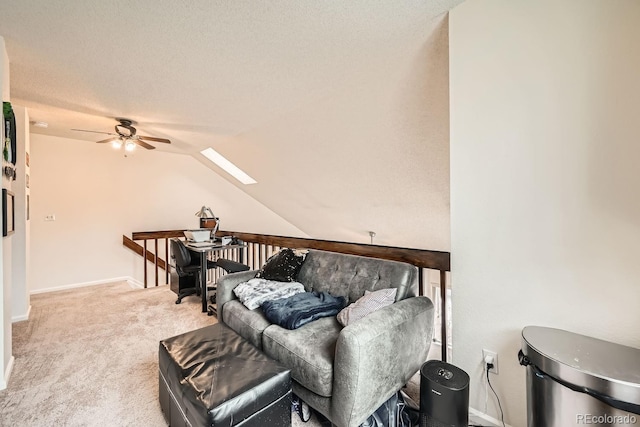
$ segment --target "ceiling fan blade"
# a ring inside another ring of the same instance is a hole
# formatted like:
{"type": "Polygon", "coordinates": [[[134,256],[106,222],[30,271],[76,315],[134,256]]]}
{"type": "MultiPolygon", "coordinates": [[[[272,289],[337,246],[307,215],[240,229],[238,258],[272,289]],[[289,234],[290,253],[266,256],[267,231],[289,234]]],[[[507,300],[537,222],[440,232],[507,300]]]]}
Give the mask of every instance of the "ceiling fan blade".
{"type": "Polygon", "coordinates": [[[78,131],[85,132],[102,134],[113,135],[117,135],[117,134],[109,132],[98,131],[79,129],[70,129],[73,131],[78,131]]]}
{"type": "Polygon", "coordinates": [[[157,148],[139,139],[138,139],[134,141],[139,145],[147,149],[151,150],[157,148]]]}
{"type": "Polygon", "coordinates": [[[104,140],[98,141],[96,142],[99,143],[109,143],[114,141],[118,139],[119,138],[110,137],[112,138],[108,138],[104,140]]]}
{"type": "Polygon", "coordinates": [[[147,136],[140,136],[139,134],[138,138],[156,142],[166,143],[170,144],[171,142],[170,140],[162,138],[151,137],[147,136]]]}

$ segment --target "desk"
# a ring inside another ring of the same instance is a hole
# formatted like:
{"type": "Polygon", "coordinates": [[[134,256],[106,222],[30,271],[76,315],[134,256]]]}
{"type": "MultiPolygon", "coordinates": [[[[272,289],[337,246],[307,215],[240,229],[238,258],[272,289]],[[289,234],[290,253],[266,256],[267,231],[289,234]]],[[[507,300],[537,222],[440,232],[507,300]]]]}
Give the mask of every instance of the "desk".
{"type": "MultiPolygon", "coordinates": [[[[241,249],[246,247],[246,244],[234,244],[222,245],[218,243],[212,243],[209,245],[205,246],[201,243],[185,242],[185,247],[190,251],[198,254],[200,261],[200,270],[201,278],[200,276],[202,304],[202,312],[207,312],[207,257],[209,253],[218,252],[222,250],[235,249],[241,249]]],[[[243,263],[243,251],[239,251],[239,262],[243,263]]]]}

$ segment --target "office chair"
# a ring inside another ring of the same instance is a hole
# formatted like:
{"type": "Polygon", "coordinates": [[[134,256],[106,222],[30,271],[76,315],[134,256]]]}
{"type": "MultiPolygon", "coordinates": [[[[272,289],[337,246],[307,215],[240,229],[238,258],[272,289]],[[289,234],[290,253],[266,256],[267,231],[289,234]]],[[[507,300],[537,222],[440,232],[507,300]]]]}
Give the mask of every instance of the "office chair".
{"type": "MultiPolygon", "coordinates": [[[[187,296],[195,294],[200,295],[201,290],[203,287],[200,281],[200,276],[201,269],[199,263],[193,263],[190,253],[181,240],[175,238],[171,240],[171,256],[174,260],[174,264],[179,277],[195,276],[195,280],[196,286],[192,288],[179,289],[178,296],[175,304],[180,304],[182,299],[187,296]]],[[[217,268],[217,264],[213,261],[207,260],[207,269],[217,268]]]]}
{"type": "MultiPolygon", "coordinates": [[[[234,273],[249,270],[250,266],[230,260],[222,258],[216,260],[217,267],[221,268],[227,273],[234,273]]],[[[215,294],[210,297],[210,303],[207,308],[207,312],[209,316],[217,315],[216,296],[215,294]]],[[[217,290],[217,286],[210,286],[212,287],[207,287],[207,291],[213,291],[217,290]]]]}

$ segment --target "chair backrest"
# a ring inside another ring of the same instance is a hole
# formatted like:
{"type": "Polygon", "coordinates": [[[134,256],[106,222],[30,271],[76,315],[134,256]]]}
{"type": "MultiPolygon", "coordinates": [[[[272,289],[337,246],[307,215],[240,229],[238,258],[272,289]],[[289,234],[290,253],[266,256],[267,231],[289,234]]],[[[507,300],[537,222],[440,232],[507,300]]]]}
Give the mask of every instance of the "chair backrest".
{"type": "Polygon", "coordinates": [[[186,266],[191,264],[191,257],[187,249],[182,241],[176,238],[171,239],[171,248],[172,256],[175,260],[177,270],[182,270],[182,268],[186,266]]]}

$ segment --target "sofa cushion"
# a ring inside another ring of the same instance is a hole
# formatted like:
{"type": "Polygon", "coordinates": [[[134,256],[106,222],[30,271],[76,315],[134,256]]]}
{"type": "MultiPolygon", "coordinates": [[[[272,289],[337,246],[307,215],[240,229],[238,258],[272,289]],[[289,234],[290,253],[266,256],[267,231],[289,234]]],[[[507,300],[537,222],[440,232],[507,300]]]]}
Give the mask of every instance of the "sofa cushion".
{"type": "Polygon", "coordinates": [[[365,290],[372,291],[387,288],[398,288],[395,300],[398,301],[416,295],[418,284],[418,271],[416,267],[405,263],[359,256],[342,254],[316,250],[310,250],[296,280],[304,284],[305,289],[315,291],[325,291],[335,296],[341,295],[348,298],[349,303],[354,302],[365,294],[365,290]]]}
{"type": "Polygon", "coordinates": [[[271,324],[264,315],[262,309],[258,308],[254,310],[248,310],[239,300],[233,300],[226,303],[222,312],[223,318],[223,322],[240,335],[259,349],[262,349],[262,332],[271,324]]]}
{"type": "Polygon", "coordinates": [[[333,366],[336,342],[342,328],[334,317],[327,317],[312,322],[294,330],[288,330],[276,325],[271,325],[264,330],[263,337],[263,351],[268,355],[291,369],[291,374],[293,379],[316,394],[327,397],[332,396],[333,374],[333,366]]]}

